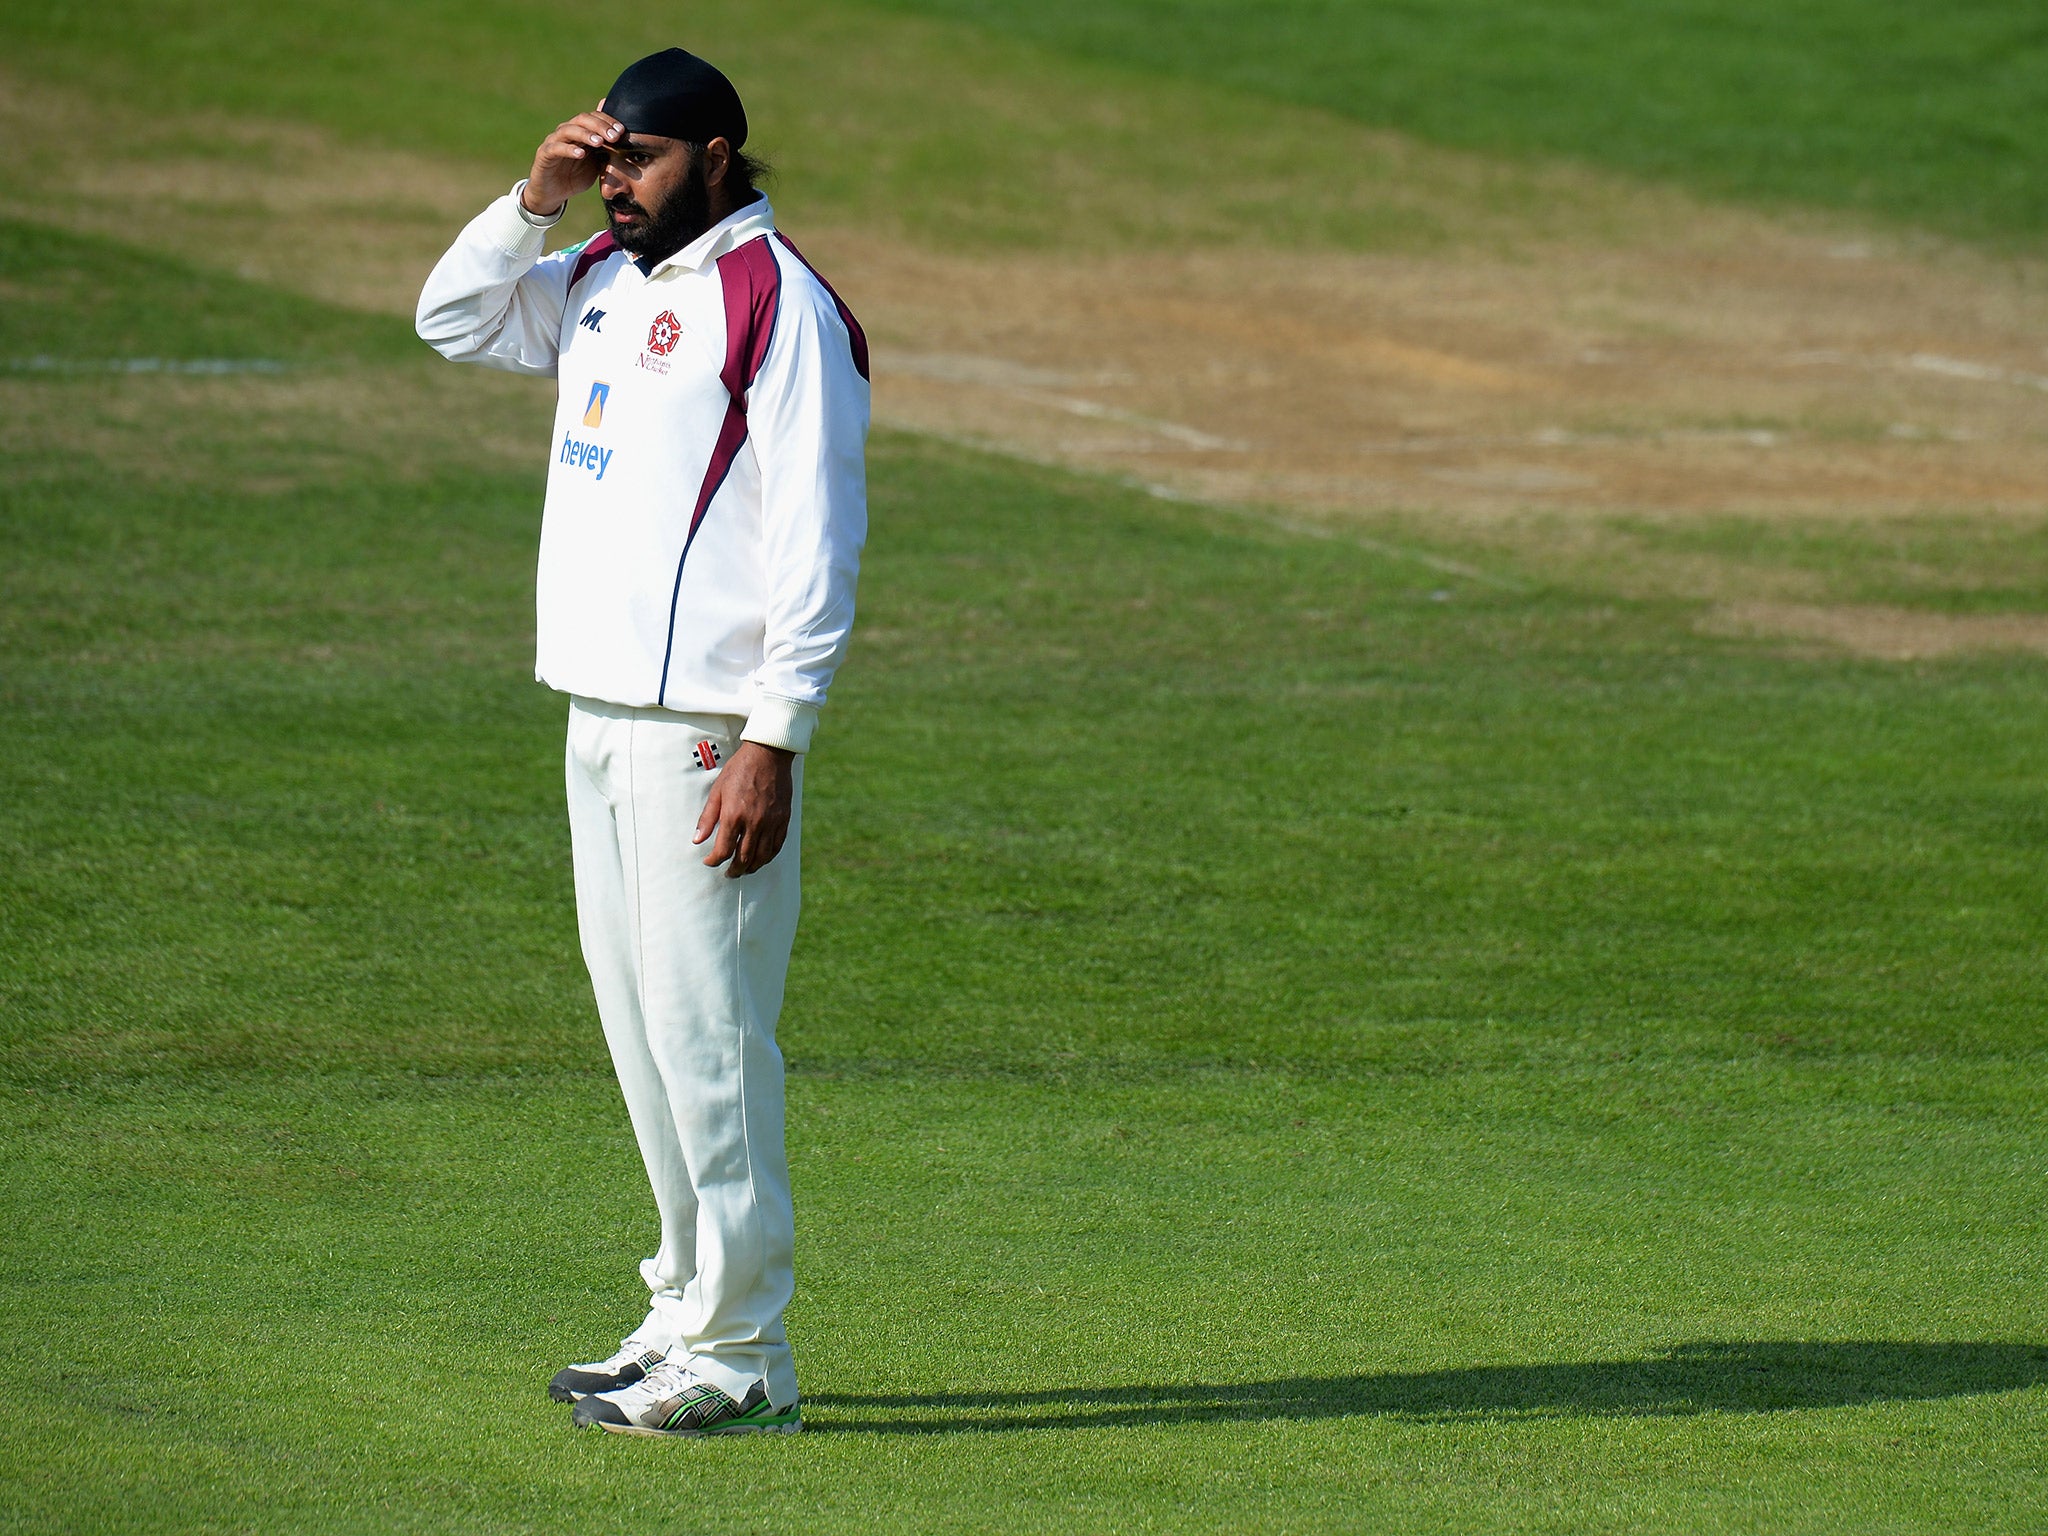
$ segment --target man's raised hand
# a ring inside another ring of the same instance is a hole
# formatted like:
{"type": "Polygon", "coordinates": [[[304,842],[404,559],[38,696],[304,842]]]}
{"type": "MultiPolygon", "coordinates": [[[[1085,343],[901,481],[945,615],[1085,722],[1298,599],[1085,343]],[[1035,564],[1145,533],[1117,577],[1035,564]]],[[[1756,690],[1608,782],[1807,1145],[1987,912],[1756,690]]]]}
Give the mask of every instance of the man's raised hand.
{"type": "Polygon", "coordinates": [[[602,101],[598,110],[582,113],[563,123],[543,140],[538,149],[521,200],[529,212],[545,218],[559,212],[571,197],[595,184],[608,162],[608,151],[625,141],[626,129],[622,123],[602,112],[602,101]]]}

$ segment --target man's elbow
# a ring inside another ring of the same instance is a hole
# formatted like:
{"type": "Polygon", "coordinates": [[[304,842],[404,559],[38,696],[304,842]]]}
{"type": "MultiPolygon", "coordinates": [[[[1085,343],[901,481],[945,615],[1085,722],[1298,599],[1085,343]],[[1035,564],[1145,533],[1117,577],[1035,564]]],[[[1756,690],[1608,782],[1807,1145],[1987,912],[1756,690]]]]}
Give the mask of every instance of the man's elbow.
{"type": "Polygon", "coordinates": [[[419,338],[437,353],[447,359],[459,361],[474,353],[473,339],[466,326],[423,303],[415,315],[415,332],[419,338]]]}

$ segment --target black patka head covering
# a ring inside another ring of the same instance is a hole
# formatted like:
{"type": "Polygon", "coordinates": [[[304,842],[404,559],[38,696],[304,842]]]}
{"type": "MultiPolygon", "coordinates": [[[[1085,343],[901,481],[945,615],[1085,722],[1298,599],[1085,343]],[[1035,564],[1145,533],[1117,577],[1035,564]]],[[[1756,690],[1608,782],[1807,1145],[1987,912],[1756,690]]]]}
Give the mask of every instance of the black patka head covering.
{"type": "Polygon", "coordinates": [[[629,132],[684,140],[698,145],[723,136],[736,151],[743,146],[747,133],[747,120],[738,93],[728,78],[712,64],[682,49],[671,48],[636,61],[621,74],[605,98],[604,112],[620,120],[629,132]]]}

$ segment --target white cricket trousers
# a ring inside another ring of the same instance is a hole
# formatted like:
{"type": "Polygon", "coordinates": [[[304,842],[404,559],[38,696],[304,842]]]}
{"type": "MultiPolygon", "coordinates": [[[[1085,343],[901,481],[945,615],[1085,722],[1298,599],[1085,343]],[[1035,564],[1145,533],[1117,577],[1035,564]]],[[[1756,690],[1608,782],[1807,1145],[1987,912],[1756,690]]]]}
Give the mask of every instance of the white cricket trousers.
{"type": "Polygon", "coordinates": [[[696,745],[709,741],[723,764],[738,747],[743,719],[624,707],[577,697],[570,706],[566,769],[580,937],[605,1034],[661,1219],[660,1252],[640,1266],[653,1298],[643,1338],[692,1353],[700,1375],[738,1400],[764,1378],[771,1403],[795,1403],[798,1382],[782,1319],[793,1289],[793,1215],[784,1141],[784,1073],[774,1036],[798,916],[802,757],[796,760],[796,802],[783,850],[764,868],[737,880],[701,863],[710,845],[692,844],[696,824],[718,770],[703,767],[696,745]]]}

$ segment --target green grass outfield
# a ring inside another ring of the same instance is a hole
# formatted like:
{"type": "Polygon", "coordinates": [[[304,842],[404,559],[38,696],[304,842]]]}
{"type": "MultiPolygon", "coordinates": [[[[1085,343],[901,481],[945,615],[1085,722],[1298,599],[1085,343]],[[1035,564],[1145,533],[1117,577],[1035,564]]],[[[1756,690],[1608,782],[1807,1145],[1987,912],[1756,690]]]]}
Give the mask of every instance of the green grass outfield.
{"type": "Polygon", "coordinates": [[[1386,0],[888,0],[902,10],[968,20],[1079,55],[1305,104],[1488,153],[1557,153],[1633,173],[1682,181],[1717,195],[1844,207],[1922,222],[1960,235],[2015,237],[2037,247],[2048,223],[2048,23],[2032,0],[1801,0],[1386,0]]]}
{"type": "MultiPolygon", "coordinates": [[[[794,1313],[811,1433],[796,1441],[661,1445],[574,1434],[543,1382],[630,1323],[653,1217],[575,955],[558,781],[562,704],[525,679],[538,473],[487,469],[450,416],[438,465],[309,406],[286,437],[243,407],[267,389],[368,390],[450,409],[486,382],[410,354],[403,330],[73,240],[55,276],[21,231],[0,244],[15,291],[49,299],[121,278],[172,356],[242,356],[283,316],[298,349],[275,380],[82,373],[17,378],[0,573],[0,998],[6,1029],[0,1530],[2035,1530],[2048,1486],[2040,978],[2048,669],[2013,659],[1917,668],[1796,659],[1692,634],[1687,608],[1448,578],[1426,565],[901,437],[878,440],[864,627],[811,768],[807,914],[786,1015],[802,1269],[794,1313]]],[[[1913,530],[1918,571],[1946,556],[2036,602],[2038,550],[1989,526],[1913,530]]],[[[116,357],[134,341],[126,311],[50,301],[9,352],[116,357]]],[[[1846,540],[1834,566],[1897,595],[1893,565],[1846,540]]],[[[542,391],[512,384],[493,408],[541,433],[542,391]]]]}
{"type": "MultiPolygon", "coordinates": [[[[296,0],[287,17],[263,0],[44,0],[0,13],[8,68],[64,89],[60,102],[186,112],[199,107],[323,125],[388,145],[521,156],[568,107],[590,104],[634,50],[684,39],[728,65],[754,105],[760,143],[781,159],[795,207],[871,223],[899,221],[961,241],[1100,240],[1107,226],[1144,221],[1105,193],[1082,220],[1046,220],[1043,207],[1099,180],[1146,195],[1156,181],[1199,186],[1237,221],[1359,245],[1389,238],[1379,221],[1316,212],[1332,185],[1372,171],[1370,151],[1330,131],[1345,118],[1492,155],[1560,156],[1733,198],[1843,208],[2037,250],[2048,229],[2048,23],[2034,0],[1454,0],[726,0],[609,12],[602,27],[567,26],[559,7],[529,0],[296,0]]],[[[1174,226],[1212,236],[1197,211],[1174,226]]]]}
{"type": "MultiPolygon", "coordinates": [[[[113,243],[0,223],[0,1094],[0,1531],[1514,1531],[2029,1532],[2048,1505],[2048,1298],[2043,1251],[2048,663],[2018,657],[1890,667],[1701,636],[1695,610],[1497,564],[1467,580],[1389,521],[1362,547],[897,435],[877,438],[862,627],[809,770],[806,916],[785,1016],[801,1267],[793,1314],[809,1430],[796,1440],[664,1444],[573,1434],[543,1383],[635,1321],[654,1218],[576,955],[560,800],[562,702],[527,680],[545,390],[438,364],[403,327],[164,260],[144,227],[113,243]],[[133,358],[273,360],[278,373],[111,372],[133,358]]],[[[12,67],[133,111],[232,109],[475,158],[523,154],[538,101],[606,72],[621,42],[534,6],[341,8],[312,1],[262,22],[222,5],[8,11],[12,67]]],[[[1201,95],[1131,59],[1077,64],[949,22],[780,0],[784,29],[750,67],[783,80],[790,207],[847,218],[900,198],[913,231],[1042,240],[1052,169],[1002,113],[1115,87],[1132,164],[1162,186],[1185,170],[1160,140],[1201,95]],[[835,81],[921,136],[895,161],[832,129],[835,81]]],[[[1838,599],[1977,613],[2048,607],[2048,533],[2039,521],[1957,517],[1870,525],[1616,524],[1629,549],[1796,567],[1838,599]]],[[[1333,118],[1290,107],[1290,145],[1333,118]]],[[[615,18],[635,45],[667,21],[615,18]]]]}

